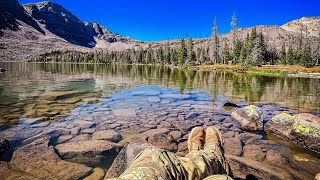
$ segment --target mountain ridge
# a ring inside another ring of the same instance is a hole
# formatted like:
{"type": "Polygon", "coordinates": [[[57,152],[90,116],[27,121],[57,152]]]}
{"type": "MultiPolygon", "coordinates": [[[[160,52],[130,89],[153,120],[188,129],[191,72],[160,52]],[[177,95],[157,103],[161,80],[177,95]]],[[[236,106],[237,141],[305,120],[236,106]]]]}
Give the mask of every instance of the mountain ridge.
{"type": "MultiPolygon", "coordinates": [[[[86,52],[91,51],[103,50],[118,51],[130,49],[145,48],[159,48],[168,44],[173,47],[177,47],[180,42],[176,40],[153,42],[143,42],[111,32],[108,28],[96,22],[88,22],[82,21],[76,16],[62,6],[56,3],[47,1],[36,3],[31,3],[20,5],[17,0],[0,0],[0,15],[1,19],[0,32],[0,61],[26,61],[39,55],[53,51],[65,51],[69,50],[86,52]]],[[[289,22],[281,26],[275,25],[264,26],[266,25],[255,26],[257,30],[265,35],[267,43],[279,49],[283,43],[288,44],[295,42],[301,33],[299,26],[307,26],[309,36],[304,38],[313,40],[318,37],[316,31],[320,29],[320,17],[303,17],[303,18],[289,22]]],[[[238,38],[244,40],[253,27],[248,28],[240,28],[236,30],[238,38]]],[[[210,38],[195,39],[195,48],[202,46],[210,46],[210,38]]],[[[232,32],[225,34],[220,37],[232,40],[232,32]]]]}
{"type": "Polygon", "coordinates": [[[48,30],[74,44],[83,46],[91,48],[96,46],[96,42],[95,38],[109,42],[127,42],[136,41],[132,39],[120,36],[111,32],[110,30],[103,26],[97,23],[93,23],[81,21],[79,18],[63,7],[57,3],[44,1],[44,2],[24,4],[23,7],[33,18],[37,20],[41,23],[45,24],[48,30]]]}

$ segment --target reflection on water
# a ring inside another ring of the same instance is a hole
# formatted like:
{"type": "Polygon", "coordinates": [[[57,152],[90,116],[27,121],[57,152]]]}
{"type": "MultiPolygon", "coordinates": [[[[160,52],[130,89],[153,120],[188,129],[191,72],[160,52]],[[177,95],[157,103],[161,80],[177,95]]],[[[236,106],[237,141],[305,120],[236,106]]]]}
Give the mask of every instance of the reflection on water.
{"type": "Polygon", "coordinates": [[[300,78],[291,78],[285,77],[281,78],[260,76],[255,76],[244,74],[235,74],[224,72],[213,72],[173,69],[169,67],[159,66],[147,66],[87,64],[50,64],[28,63],[0,63],[0,67],[7,69],[7,72],[0,74],[0,127],[5,128],[18,124],[22,118],[29,118],[36,121],[48,122],[68,116],[71,110],[83,104],[98,102],[100,98],[107,97],[116,92],[137,86],[144,85],[155,85],[167,88],[178,89],[181,94],[190,92],[193,90],[205,90],[209,92],[212,101],[217,101],[220,99],[227,100],[242,104],[251,103],[275,103],[302,111],[307,111],[315,113],[319,113],[320,109],[320,80],[316,79],[300,78]]]}
{"type": "MultiPolygon", "coordinates": [[[[92,142],[100,132],[113,129],[123,137],[118,144],[122,145],[145,136],[155,131],[177,131],[181,133],[177,140],[177,153],[184,153],[188,149],[184,145],[189,131],[196,126],[208,127],[213,125],[221,129],[224,135],[229,133],[240,136],[249,134],[243,132],[230,116],[232,109],[223,107],[224,102],[230,101],[242,107],[248,104],[256,104],[263,110],[265,122],[275,115],[286,110],[292,113],[308,111],[319,115],[320,108],[319,91],[320,81],[316,79],[296,78],[281,78],[258,76],[253,76],[246,74],[235,74],[216,71],[212,72],[184,70],[161,66],[101,65],[73,64],[0,63],[0,67],[4,67],[8,71],[0,75],[0,137],[11,141],[13,150],[43,135],[53,134],[52,145],[59,151],[58,145],[73,142],[92,142]]],[[[277,151],[281,149],[288,155],[293,157],[303,171],[298,173],[306,174],[307,179],[312,178],[320,170],[318,157],[306,151],[302,151],[301,148],[275,139],[271,142],[267,142],[262,136],[256,135],[255,143],[277,151]]],[[[93,167],[101,166],[107,169],[112,162],[108,161],[76,162],[93,167]]],[[[0,157],[1,160],[9,160],[13,151],[9,151],[7,156],[0,157]]],[[[69,158],[61,154],[61,158],[69,158]]],[[[247,146],[249,141],[243,142],[247,146]]]]}

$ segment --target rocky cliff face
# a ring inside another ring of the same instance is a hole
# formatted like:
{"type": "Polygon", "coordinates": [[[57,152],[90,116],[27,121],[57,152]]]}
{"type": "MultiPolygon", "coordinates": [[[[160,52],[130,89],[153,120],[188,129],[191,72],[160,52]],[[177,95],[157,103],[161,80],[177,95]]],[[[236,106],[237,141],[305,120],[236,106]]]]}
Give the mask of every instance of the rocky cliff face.
{"type": "Polygon", "coordinates": [[[88,47],[92,47],[94,43],[94,37],[89,35],[86,30],[84,23],[71,13],[67,10],[61,6],[55,3],[49,2],[40,2],[42,3],[29,4],[23,5],[24,9],[35,19],[42,24],[44,24],[47,29],[54,34],[74,44],[83,46],[88,47]]]}
{"type": "Polygon", "coordinates": [[[40,3],[35,3],[23,5],[24,9],[35,19],[39,22],[45,25],[48,30],[60,37],[74,44],[87,47],[95,47],[97,43],[96,42],[95,38],[109,42],[118,42],[118,41],[127,43],[135,40],[128,38],[120,37],[116,34],[114,34],[106,28],[97,23],[83,22],[70,12],[64,8],[60,5],[52,2],[42,2],[40,3]]]}
{"type": "Polygon", "coordinates": [[[9,29],[15,31],[19,29],[17,20],[20,20],[31,26],[36,29],[42,33],[44,33],[41,29],[37,24],[34,19],[27,14],[25,12],[23,8],[18,2],[17,0],[0,0],[0,35],[2,35],[3,34],[2,29],[9,29]]]}
{"type": "Polygon", "coordinates": [[[317,17],[304,17],[300,19],[292,21],[282,26],[281,26],[284,30],[293,32],[307,34],[304,32],[307,32],[309,36],[313,36],[318,37],[320,36],[320,18],[319,16],[317,17]]]}
{"type": "Polygon", "coordinates": [[[103,48],[111,50],[117,50],[128,49],[134,47],[135,43],[140,42],[128,37],[124,37],[118,34],[113,33],[105,27],[97,23],[83,22],[70,12],[58,4],[50,2],[46,2],[26,4],[21,6],[17,0],[0,0],[0,61],[24,61],[44,53],[54,51],[64,50],[90,51],[94,48],[103,48]]]}

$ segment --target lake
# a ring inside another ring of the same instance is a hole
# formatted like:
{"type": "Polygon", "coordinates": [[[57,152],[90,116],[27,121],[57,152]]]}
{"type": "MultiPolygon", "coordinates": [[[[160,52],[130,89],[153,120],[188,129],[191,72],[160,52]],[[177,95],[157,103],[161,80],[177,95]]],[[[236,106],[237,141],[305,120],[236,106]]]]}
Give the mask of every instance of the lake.
{"type": "MultiPolygon", "coordinates": [[[[135,135],[142,134],[153,129],[171,129],[182,132],[181,137],[177,138],[178,144],[185,142],[190,127],[216,125],[224,129],[224,133],[231,131],[239,134],[244,133],[232,119],[229,114],[236,108],[229,108],[222,106],[228,101],[237,104],[239,108],[253,103],[264,111],[264,121],[270,120],[273,116],[282,112],[289,112],[293,114],[306,112],[320,116],[320,79],[279,77],[271,77],[216,71],[196,71],[185,69],[176,69],[164,66],[127,65],[79,64],[5,63],[1,62],[0,66],[8,71],[0,74],[0,137],[11,140],[17,148],[25,141],[45,131],[60,129],[67,131],[70,138],[60,143],[70,141],[80,136],[85,139],[90,139],[92,134],[98,131],[112,129],[121,134],[124,141],[132,140],[135,135]]],[[[318,157],[310,152],[290,143],[273,138],[269,139],[278,143],[280,147],[290,148],[292,156],[307,157],[307,161],[301,160],[300,165],[312,169],[304,173],[314,175],[320,169],[315,165],[320,162],[318,157]]],[[[263,132],[259,132],[263,141],[269,137],[263,132]]],[[[88,164],[92,166],[109,166],[110,162],[106,165],[88,164]]],[[[1,158],[9,161],[10,155],[1,158]]],[[[179,153],[179,144],[176,149],[179,153]]]]}

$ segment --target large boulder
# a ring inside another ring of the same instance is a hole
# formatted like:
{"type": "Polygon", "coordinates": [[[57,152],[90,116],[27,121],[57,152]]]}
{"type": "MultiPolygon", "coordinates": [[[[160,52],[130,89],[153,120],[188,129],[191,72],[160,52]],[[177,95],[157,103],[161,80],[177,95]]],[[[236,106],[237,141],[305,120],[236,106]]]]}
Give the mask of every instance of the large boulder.
{"type": "Polygon", "coordinates": [[[314,115],[307,113],[303,113],[292,116],[289,114],[282,113],[272,118],[266,125],[266,131],[288,140],[290,140],[307,148],[316,152],[320,153],[320,118],[314,115]]]}
{"type": "Polygon", "coordinates": [[[254,159],[248,158],[240,157],[232,155],[226,155],[226,157],[233,171],[233,174],[237,177],[245,179],[250,175],[258,179],[306,179],[310,178],[309,175],[299,174],[299,171],[298,171],[294,169],[286,168],[282,168],[257,161],[253,160],[254,159]]]}
{"type": "Polygon", "coordinates": [[[102,163],[106,165],[106,166],[110,165],[121,149],[122,147],[115,143],[109,141],[101,140],[88,140],[90,141],[85,141],[69,142],[61,144],[60,144],[55,147],[62,158],[71,162],[73,162],[83,164],[90,166],[95,166],[96,164],[100,164],[102,163]]]}
{"type": "Polygon", "coordinates": [[[13,156],[10,162],[10,166],[7,166],[8,169],[14,170],[22,176],[21,171],[27,173],[26,179],[33,177],[41,179],[81,179],[91,174],[92,172],[92,168],[82,165],[70,162],[64,161],[56,154],[54,149],[48,146],[50,137],[44,137],[33,142],[16,150],[13,154],[13,156]]]}
{"type": "Polygon", "coordinates": [[[293,131],[291,131],[291,135],[294,142],[296,142],[301,145],[308,148],[309,149],[317,152],[320,153],[320,118],[314,115],[306,113],[303,113],[295,115],[296,119],[296,121],[293,126],[293,131]]]}
{"type": "Polygon", "coordinates": [[[287,113],[282,113],[275,116],[269,121],[265,124],[265,129],[266,131],[278,136],[286,139],[290,139],[290,134],[293,128],[293,126],[295,122],[295,117],[287,113]]]}
{"type": "Polygon", "coordinates": [[[262,110],[258,107],[253,105],[249,105],[241,109],[236,110],[231,113],[232,118],[240,123],[241,129],[246,130],[252,131],[263,130],[263,114],[262,110]]]}

